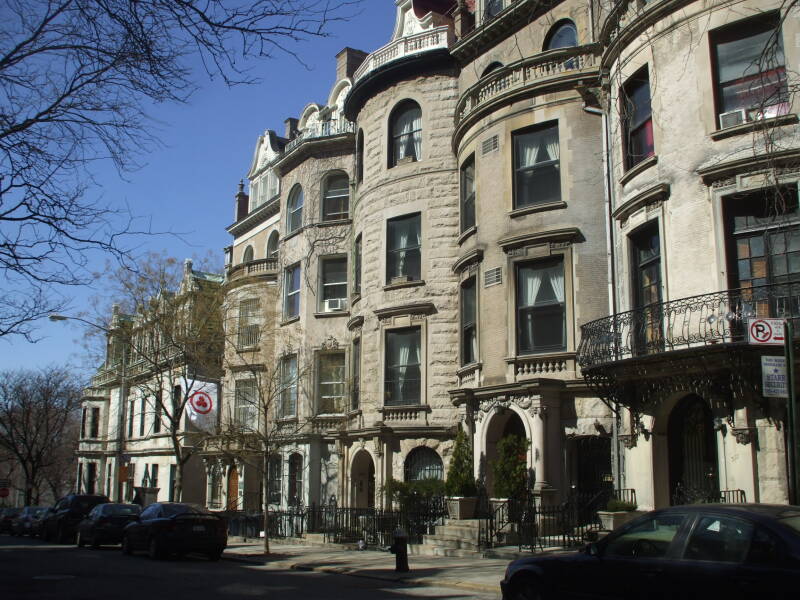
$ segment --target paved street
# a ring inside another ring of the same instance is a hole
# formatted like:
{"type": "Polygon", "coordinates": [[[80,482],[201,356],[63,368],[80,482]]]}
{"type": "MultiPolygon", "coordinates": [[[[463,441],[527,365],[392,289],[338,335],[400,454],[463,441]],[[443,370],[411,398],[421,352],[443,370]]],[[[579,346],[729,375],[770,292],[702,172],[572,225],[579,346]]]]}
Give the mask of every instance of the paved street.
{"type": "Polygon", "coordinates": [[[154,561],[142,555],[124,557],[117,547],[107,547],[96,551],[47,543],[40,540],[0,535],[0,580],[2,584],[2,597],[17,600],[91,600],[95,599],[150,600],[165,598],[200,600],[221,600],[243,598],[300,598],[306,600],[329,598],[365,599],[430,598],[453,600],[472,598],[483,600],[497,600],[500,592],[488,593],[462,589],[426,586],[413,586],[365,577],[293,570],[288,568],[285,561],[278,560],[273,566],[250,564],[225,560],[213,563],[201,558],[190,557],[180,560],[154,561]]]}

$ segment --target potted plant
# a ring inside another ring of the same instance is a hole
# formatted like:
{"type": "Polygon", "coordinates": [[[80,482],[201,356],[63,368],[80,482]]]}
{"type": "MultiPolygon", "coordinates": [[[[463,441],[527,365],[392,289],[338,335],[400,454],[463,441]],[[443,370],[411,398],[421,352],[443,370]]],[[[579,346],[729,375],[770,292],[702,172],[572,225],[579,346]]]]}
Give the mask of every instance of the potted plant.
{"type": "Polygon", "coordinates": [[[618,500],[613,498],[607,502],[606,510],[597,512],[599,518],[602,524],[603,529],[611,531],[640,515],[643,511],[637,511],[637,506],[634,502],[618,500]]]}
{"type": "Polygon", "coordinates": [[[497,458],[491,461],[494,482],[493,487],[493,499],[494,503],[507,502],[509,498],[523,499],[527,493],[528,483],[527,454],[529,447],[529,441],[521,436],[509,435],[502,438],[497,445],[497,458]]]}
{"type": "Polygon", "coordinates": [[[454,519],[469,519],[474,517],[477,503],[477,489],[473,474],[472,448],[463,430],[459,430],[455,442],[453,453],[449,467],[445,484],[445,492],[448,498],[448,505],[450,517],[454,519]]]}

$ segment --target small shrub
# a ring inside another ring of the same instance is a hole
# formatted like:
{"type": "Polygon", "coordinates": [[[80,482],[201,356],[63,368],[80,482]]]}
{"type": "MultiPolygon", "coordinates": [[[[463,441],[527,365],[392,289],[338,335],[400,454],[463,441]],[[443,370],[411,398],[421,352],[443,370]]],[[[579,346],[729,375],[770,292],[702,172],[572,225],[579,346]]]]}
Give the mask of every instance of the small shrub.
{"type": "Polygon", "coordinates": [[[527,462],[527,452],[530,444],[527,439],[514,435],[510,435],[502,438],[497,445],[497,458],[491,462],[494,478],[494,495],[501,498],[518,498],[524,496],[527,490],[528,479],[527,462]]]}
{"type": "Polygon", "coordinates": [[[608,501],[606,506],[606,510],[611,512],[626,511],[633,511],[637,509],[637,504],[633,502],[618,500],[613,498],[608,501]]]}
{"type": "Polygon", "coordinates": [[[424,503],[432,498],[444,495],[444,481],[437,479],[429,479],[406,482],[389,479],[383,487],[384,494],[394,503],[398,504],[401,510],[410,510],[417,506],[422,502],[424,503]]]}

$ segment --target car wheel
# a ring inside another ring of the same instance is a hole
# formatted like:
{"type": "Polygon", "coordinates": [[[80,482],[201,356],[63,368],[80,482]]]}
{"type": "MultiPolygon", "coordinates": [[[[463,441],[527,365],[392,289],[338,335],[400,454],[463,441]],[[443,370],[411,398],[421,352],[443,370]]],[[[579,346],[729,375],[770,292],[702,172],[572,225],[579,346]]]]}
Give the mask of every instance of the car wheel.
{"type": "Polygon", "coordinates": [[[513,583],[512,592],[510,597],[514,600],[546,600],[548,597],[543,588],[540,580],[530,576],[520,578],[513,583]]]}
{"type": "Polygon", "coordinates": [[[76,545],[81,548],[85,546],[85,541],[80,531],[78,531],[76,535],[76,545]]]}
{"type": "Polygon", "coordinates": [[[151,559],[158,560],[163,558],[163,554],[162,545],[155,536],[150,539],[148,547],[148,555],[151,559]]]}
{"type": "Polygon", "coordinates": [[[128,535],[124,535],[123,537],[122,544],[122,553],[126,555],[132,555],[132,550],[129,537],[128,535]]]}

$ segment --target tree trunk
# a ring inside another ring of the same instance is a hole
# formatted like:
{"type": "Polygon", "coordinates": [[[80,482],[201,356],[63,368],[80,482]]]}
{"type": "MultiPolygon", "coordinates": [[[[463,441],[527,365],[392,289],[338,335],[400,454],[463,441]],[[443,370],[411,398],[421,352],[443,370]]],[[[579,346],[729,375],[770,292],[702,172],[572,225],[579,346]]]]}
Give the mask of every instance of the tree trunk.
{"type": "Polygon", "coordinates": [[[264,555],[270,555],[269,532],[269,492],[268,469],[268,453],[265,453],[263,462],[262,473],[263,501],[263,516],[264,538],[264,555]]]}

